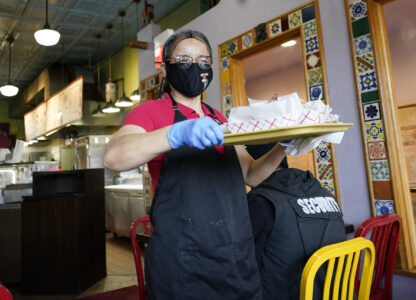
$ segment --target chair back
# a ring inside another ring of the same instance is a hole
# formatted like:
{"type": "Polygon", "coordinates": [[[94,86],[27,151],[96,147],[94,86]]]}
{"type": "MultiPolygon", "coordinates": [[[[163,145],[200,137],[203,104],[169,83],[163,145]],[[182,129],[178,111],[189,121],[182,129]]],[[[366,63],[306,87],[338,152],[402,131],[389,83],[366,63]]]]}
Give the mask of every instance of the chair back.
{"type": "MultiPolygon", "coordinates": [[[[381,216],[371,218],[362,223],[356,232],[355,237],[365,237],[371,232],[370,240],[372,241],[375,247],[376,257],[374,275],[370,296],[370,300],[379,299],[392,300],[392,286],[393,270],[398,244],[401,224],[400,217],[394,213],[381,216]]],[[[358,275],[356,279],[356,284],[358,284],[358,275]]]]}
{"type": "Polygon", "coordinates": [[[138,283],[139,296],[138,300],[145,300],[146,298],[145,293],[145,289],[143,269],[140,252],[140,248],[136,238],[137,226],[143,222],[144,231],[145,235],[153,232],[153,227],[150,221],[150,217],[148,216],[139,218],[133,222],[130,228],[130,240],[134,257],[135,264],[138,283]]]}
{"type": "Polygon", "coordinates": [[[370,294],[371,282],[373,273],[375,257],[375,252],[373,243],[365,238],[360,237],[346,241],[326,246],[319,249],[309,258],[302,273],[300,295],[300,300],[312,300],[313,298],[315,276],[324,263],[328,262],[327,266],[322,298],[323,300],[332,299],[337,300],[338,298],[352,300],[354,296],[355,278],[360,257],[363,250],[364,252],[364,257],[361,280],[359,288],[358,300],[367,300],[370,294]],[[334,268],[335,262],[337,267],[334,276],[334,268]],[[332,297],[330,297],[331,291],[332,287],[332,297]]]}
{"type": "Polygon", "coordinates": [[[13,300],[13,298],[11,294],[5,286],[0,283],[0,300],[13,300]]]}

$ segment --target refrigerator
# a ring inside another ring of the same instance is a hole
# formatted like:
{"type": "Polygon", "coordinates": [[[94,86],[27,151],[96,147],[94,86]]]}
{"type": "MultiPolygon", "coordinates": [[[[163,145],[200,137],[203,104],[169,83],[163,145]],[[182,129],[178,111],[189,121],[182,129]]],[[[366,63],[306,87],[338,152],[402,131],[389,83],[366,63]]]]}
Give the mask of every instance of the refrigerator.
{"type": "Polygon", "coordinates": [[[76,139],[75,144],[75,164],[74,168],[78,170],[84,169],[103,168],[105,169],[104,175],[105,177],[104,185],[110,185],[114,184],[114,178],[117,173],[105,168],[104,167],[102,162],[107,144],[110,140],[112,136],[110,135],[90,135],[82,137],[76,139]]]}

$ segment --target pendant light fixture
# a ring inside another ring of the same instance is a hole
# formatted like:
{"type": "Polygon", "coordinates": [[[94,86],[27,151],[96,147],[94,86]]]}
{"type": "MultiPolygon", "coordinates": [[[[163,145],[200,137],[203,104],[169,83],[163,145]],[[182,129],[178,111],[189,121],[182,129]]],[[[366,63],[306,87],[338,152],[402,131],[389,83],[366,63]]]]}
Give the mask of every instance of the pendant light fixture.
{"type": "MultiPolygon", "coordinates": [[[[134,101],[140,101],[141,99],[140,91],[140,87],[139,87],[135,90],[134,90],[130,97],[131,100],[134,101]]],[[[136,28],[137,30],[136,35],[139,30],[138,13],[138,3],[141,1],[139,0],[132,0],[135,2],[136,8],[136,28]]]]}
{"type": "MultiPolygon", "coordinates": [[[[99,39],[101,38],[101,34],[99,33],[98,32],[95,36],[97,39],[96,47],[97,51],[97,86],[98,92],[101,99],[100,86],[101,88],[100,81],[100,63],[98,59],[99,45],[99,39]]],[[[105,115],[102,110],[100,104],[98,104],[98,107],[92,112],[92,116],[96,118],[104,117],[105,115]]]]}
{"type": "Polygon", "coordinates": [[[40,45],[47,46],[51,46],[56,45],[59,41],[60,37],[60,33],[58,31],[51,29],[51,28],[48,22],[48,0],[46,0],[46,20],[43,29],[37,30],[34,34],[34,36],[36,40],[40,45]]]}
{"type": "Polygon", "coordinates": [[[19,89],[19,88],[11,84],[10,74],[11,72],[11,45],[14,41],[14,39],[12,35],[10,34],[7,39],[7,41],[9,44],[9,63],[8,76],[8,80],[5,85],[1,86],[0,89],[1,94],[7,97],[11,97],[16,95],[18,93],[19,89]]]}
{"type": "Polygon", "coordinates": [[[112,25],[113,24],[109,23],[105,26],[107,27],[109,36],[108,37],[109,40],[108,45],[108,63],[109,67],[108,76],[108,81],[105,86],[105,91],[106,103],[103,108],[102,111],[105,113],[115,113],[120,111],[120,108],[116,107],[113,103],[113,98],[115,101],[116,95],[116,85],[111,79],[111,58],[110,54],[111,36],[111,31],[112,25]]]}
{"type": "Polygon", "coordinates": [[[101,110],[101,106],[99,103],[98,106],[92,113],[92,116],[98,118],[103,117],[106,115],[103,112],[102,108],[101,110]]]}
{"type": "MultiPolygon", "coordinates": [[[[125,92],[124,73],[124,62],[125,64],[124,53],[125,50],[123,46],[122,50],[122,67],[123,81],[122,79],[123,84],[123,88],[122,92],[123,92],[122,96],[116,101],[115,106],[120,107],[129,107],[133,105],[133,103],[130,99],[125,96],[125,92]]],[[[119,14],[120,18],[121,16],[121,37],[122,43],[120,44],[124,45],[124,32],[123,19],[125,15],[125,11],[120,9],[119,14]]]]}

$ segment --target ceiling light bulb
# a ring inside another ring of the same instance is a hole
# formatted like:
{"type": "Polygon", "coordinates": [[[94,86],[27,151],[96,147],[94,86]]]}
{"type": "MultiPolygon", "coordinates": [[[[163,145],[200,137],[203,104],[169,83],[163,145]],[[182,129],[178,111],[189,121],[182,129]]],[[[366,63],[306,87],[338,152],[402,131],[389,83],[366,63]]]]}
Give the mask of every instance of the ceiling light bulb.
{"type": "Polygon", "coordinates": [[[11,97],[16,95],[18,93],[19,89],[19,88],[9,83],[7,83],[7,84],[1,87],[0,86],[0,90],[1,94],[7,97],[11,97]]]}
{"type": "Polygon", "coordinates": [[[45,26],[44,28],[35,32],[34,35],[36,40],[40,45],[47,46],[51,46],[56,45],[59,41],[60,37],[60,33],[58,31],[50,29],[45,26]]]}
{"type": "Polygon", "coordinates": [[[287,42],[286,42],[280,45],[283,47],[290,47],[295,45],[296,43],[296,41],[295,40],[291,40],[287,42]]]}

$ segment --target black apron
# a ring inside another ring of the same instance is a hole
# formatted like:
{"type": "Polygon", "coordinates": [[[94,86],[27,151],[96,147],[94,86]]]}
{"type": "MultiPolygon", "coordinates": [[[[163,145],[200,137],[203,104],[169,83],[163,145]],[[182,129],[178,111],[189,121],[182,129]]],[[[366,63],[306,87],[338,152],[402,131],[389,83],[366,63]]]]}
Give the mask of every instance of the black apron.
{"type": "MultiPolygon", "coordinates": [[[[191,147],[184,146],[168,151],[165,155],[151,210],[151,221],[154,226],[154,231],[147,250],[145,267],[147,300],[179,299],[240,300],[261,299],[261,284],[254,252],[254,246],[247,205],[244,182],[239,161],[233,146],[227,146],[224,154],[220,154],[213,146],[202,150],[191,147]]],[[[175,100],[171,97],[175,114],[174,124],[187,119],[180,112],[175,100]]],[[[215,117],[213,110],[207,107],[215,117]]]]}

